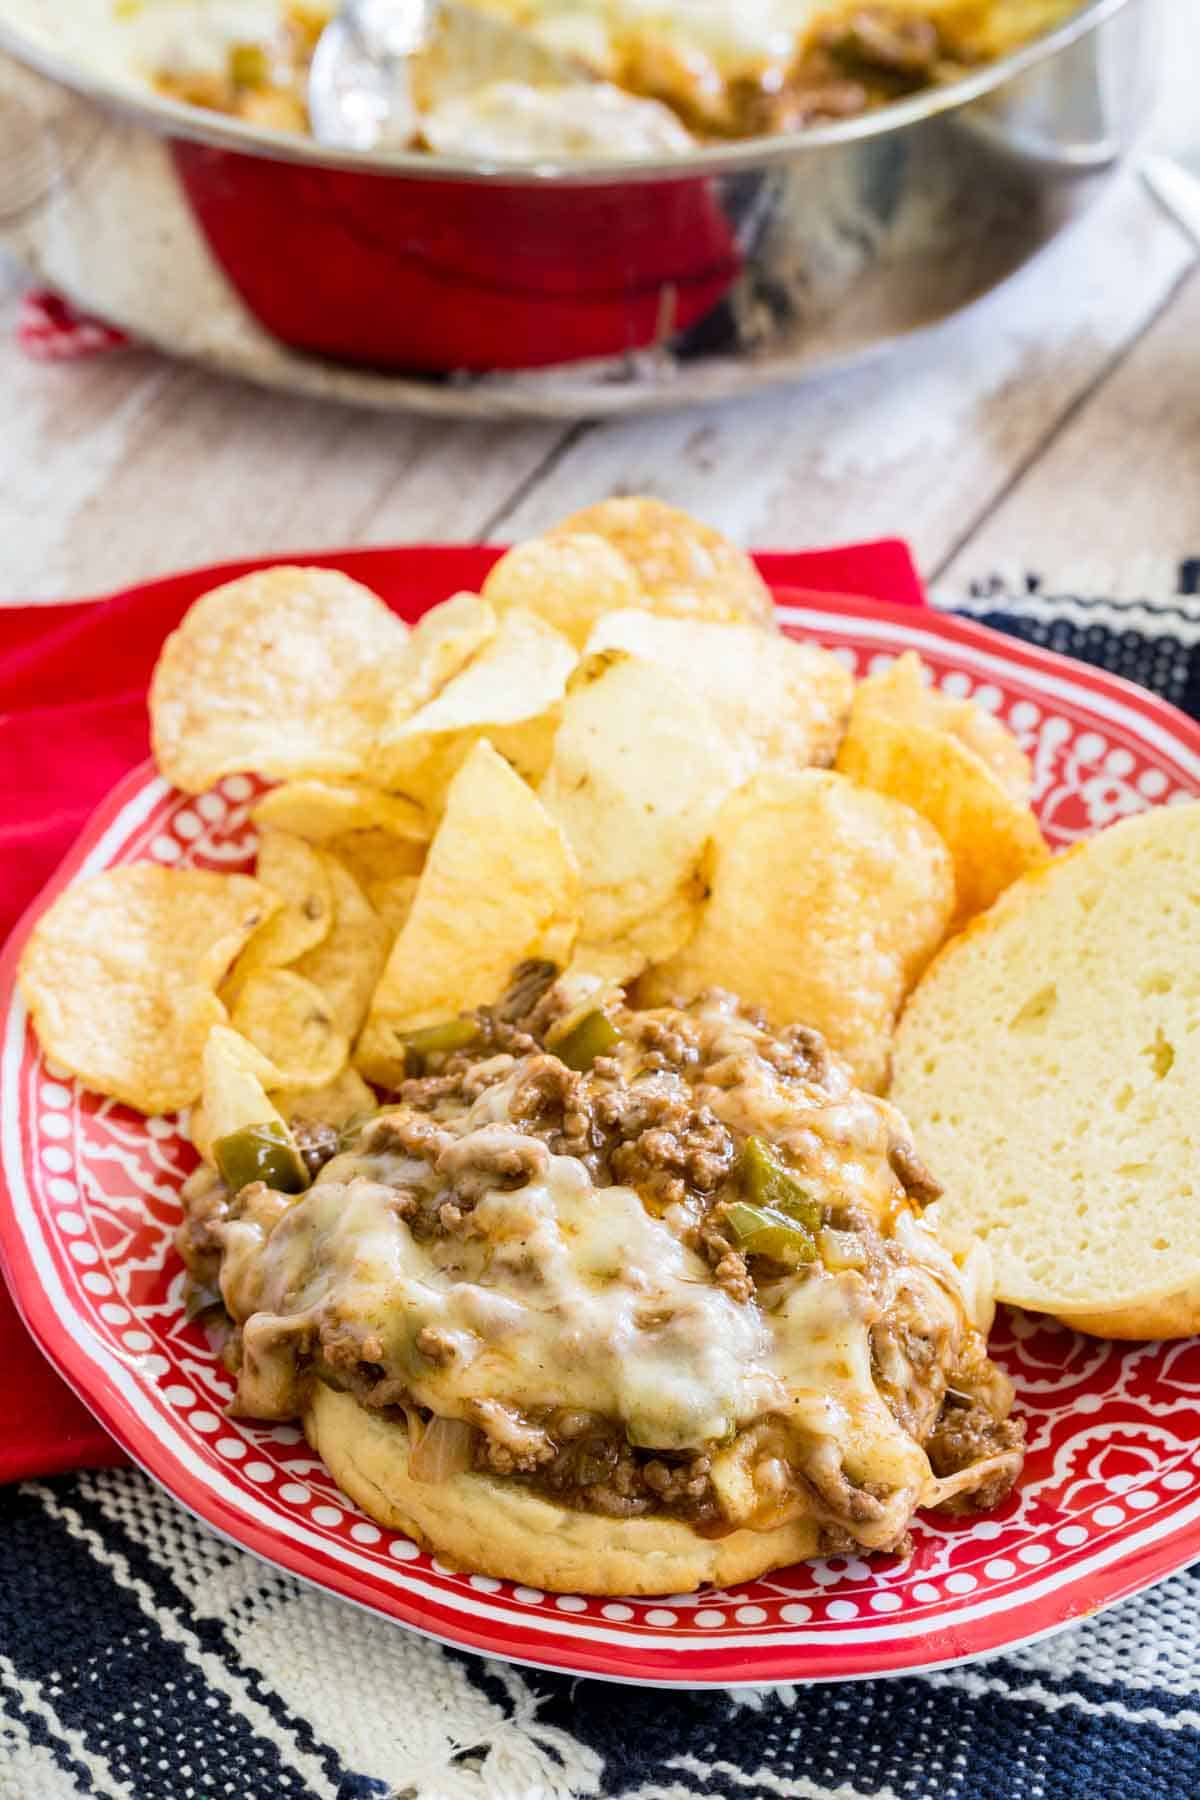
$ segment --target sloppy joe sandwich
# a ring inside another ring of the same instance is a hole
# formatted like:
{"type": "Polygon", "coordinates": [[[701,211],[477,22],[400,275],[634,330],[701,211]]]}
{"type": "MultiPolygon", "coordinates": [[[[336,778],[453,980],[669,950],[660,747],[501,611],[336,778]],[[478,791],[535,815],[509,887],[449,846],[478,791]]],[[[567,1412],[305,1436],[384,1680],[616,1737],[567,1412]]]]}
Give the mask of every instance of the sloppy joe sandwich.
{"type": "Polygon", "coordinates": [[[232,1119],[265,1110],[251,1064],[230,1048],[223,1072],[208,1069],[214,1162],[188,1181],[180,1244],[200,1296],[225,1308],[238,1413],[264,1419],[298,1419],[342,1487],[374,1518],[407,1531],[450,1564],[551,1589],[654,1594],[747,1579],[805,1556],[850,1549],[904,1553],[916,1509],[994,1506],[1021,1469],[1021,1425],[1010,1417],[1011,1386],[985,1353],[993,1301],[986,1252],[952,1248],[931,1229],[937,1190],[894,1106],[855,1089],[844,1065],[803,1025],[775,1030],[728,994],[712,990],[685,1007],[632,1008],[619,992],[575,992],[548,964],[523,967],[500,1003],[411,1035],[409,1075],[390,1103],[338,1128],[312,1117],[232,1119]]]}

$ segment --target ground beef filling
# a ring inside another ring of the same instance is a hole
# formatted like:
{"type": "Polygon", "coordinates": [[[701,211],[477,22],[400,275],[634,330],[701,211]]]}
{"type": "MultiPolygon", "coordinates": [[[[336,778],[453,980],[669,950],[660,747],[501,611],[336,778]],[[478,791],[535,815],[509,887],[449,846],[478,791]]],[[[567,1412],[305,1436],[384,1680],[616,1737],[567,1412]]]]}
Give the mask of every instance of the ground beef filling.
{"type": "Polygon", "coordinates": [[[310,1178],[314,1180],[323,1167],[337,1154],[340,1147],[340,1135],[337,1129],[331,1125],[314,1120],[297,1120],[292,1121],[290,1128],[310,1178]]]}
{"type": "MultiPolygon", "coordinates": [[[[934,21],[897,4],[857,7],[813,33],[788,66],[772,60],[761,72],[725,77],[701,56],[656,30],[625,44],[620,67],[612,72],[621,87],[632,93],[656,99],[672,108],[701,141],[793,131],[818,122],[851,117],[962,73],[967,65],[934,21]]],[[[269,48],[252,43],[232,46],[224,70],[160,71],[155,84],[166,96],[278,130],[304,132],[309,128],[305,100],[307,73],[322,22],[302,6],[289,6],[269,48]]]]}
{"type": "MultiPolygon", "coordinates": [[[[718,1444],[676,1454],[629,1445],[620,1423],[561,1409],[538,1424],[494,1403],[483,1403],[477,1414],[472,1466],[478,1471],[515,1480],[564,1506],[617,1519],[652,1513],[679,1519],[715,1537],[728,1528],[710,1475],[718,1444]]],[[[924,1444],[936,1476],[952,1475],[986,1457],[1020,1450],[1024,1440],[1023,1420],[997,1420],[983,1406],[946,1397],[936,1430],[924,1444]]],[[[880,1516],[886,1495],[869,1483],[856,1487],[841,1469],[816,1458],[795,1481],[809,1496],[814,1516],[823,1517],[822,1548],[831,1554],[859,1543],[844,1527],[880,1516]]],[[[357,1359],[338,1368],[326,1345],[321,1377],[374,1410],[381,1410],[418,1431],[430,1415],[412,1406],[403,1387],[389,1380],[381,1366],[357,1359]]],[[[949,1503],[947,1510],[957,1512],[987,1511],[999,1504],[1013,1486],[1016,1470],[1003,1470],[983,1483],[978,1489],[949,1503]]]]}
{"type": "MultiPolygon", "coordinates": [[[[707,1262],[716,1282],[738,1304],[769,1297],[773,1283],[823,1278],[824,1264],[788,1269],[740,1250],[729,1209],[741,1196],[739,1165],[760,1093],[769,1092],[791,1121],[790,1154],[803,1156],[806,1113],[845,1102],[849,1080],[818,1034],[800,1026],[772,1033],[761,1014],[722,995],[704,995],[690,1007],[640,1012],[620,1004],[607,1007],[617,1045],[577,1071],[553,1052],[573,1021],[548,964],[522,967],[502,1003],[472,1015],[476,1035],[469,1048],[429,1058],[402,1083],[392,1103],[357,1129],[353,1152],[367,1158],[397,1154],[411,1167],[390,1201],[419,1242],[470,1238],[477,1204],[490,1192],[516,1190],[545,1177],[551,1156],[577,1157],[597,1185],[628,1185],[707,1262]],[[508,1089],[502,1119],[462,1126],[469,1109],[499,1083],[508,1089]],[[747,1095],[749,1124],[725,1100],[747,1095]]],[[[653,1513],[681,1519],[710,1536],[729,1529],[712,1478],[715,1443],[674,1454],[630,1445],[620,1422],[558,1406],[521,1413],[499,1400],[479,1400],[470,1407],[473,1467],[523,1483],[567,1506],[617,1518],[653,1513]]],[[[986,1372],[953,1371],[946,1337],[936,1338],[903,1296],[905,1253],[865,1208],[836,1200],[821,1211],[822,1227],[853,1247],[860,1276],[875,1293],[888,1283],[895,1296],[870,1337],[875,1384],[900,1426],[926,1447],[935,1475],[947,1477],[1020,1448],[1022,1426],[997,1417],[985,1402],[986,1372]]],[[[403,1378],[387,1369],[381,1342],[333,1321],[295,1347],[310,1375],[353,1394],[366,1407],[404,1419],[417,1440],[430,1416],[414,1403],[403,1378]]],[[[286,1209],[291,1201],[256,1184],[231,1197],[212,1175],[190,1181],[180,1245],[197,1284],[215,1285],[224,1221],[286,1209]]],[[[850,1481],[823,1441],[786,1478],[806,1496],[831,1551],[855,1542],[853,1525],[882,1515],[885,1497],[850,1481]]],[[[907,1140],[888,1139],[885,1125],[879,1144],[902,1200],[920,1208],[940,1190],[907,1140]]],[[[345,1136],[328,1126],[293,1120],[291,1125],[311,1176],[346,1147],[345,1136]]],[[[993,1507],[1012,1483],[1019,1458],[1010,1461],[954,1506],[993,1507]]],[[[434,1368],[455,1356],[450,1336],[427,1325],[416,1338],[416,1350],[434,1368]]]]}
{"type": "MultiPolygon", "coordinates": [[[[418,1236],[457,1231],[488,1183],[504,1187],[519,1185],[506,1165],[503,1126],[487,1147],[475,1142],[468,1167],[441,1161],[443,1142],[423,1124],[470,1106],[486,1088],[514,1074],[517,1078],[508,1110],[511,1133],[542,1141],[550,1154],[576,1157],[598,1185],[630,1185],[656,1213],[687,1204],[694,1217],[687,1241],[709,1261],[720,1284],[739,1301],[751,1298],[755,1288],[746,1264],[721,1228],[723,1202],[731,1197],[741,1144],[694,1090],[711,1077],[721,1086],[734,1085],[747,1058],[730,1057],[728,1044],[706,1033],[697,1011],[673,1008],[655,1012],[619,1011],[623,1056],[598,1056],[585,1073],[570,1069],[545,1046],[546,1035],[559,1021],[563,1004],[559,990],[546,987],[546,965],[532,964],[520,969],[505,1001],[475,1013],[478,1041],[404,1080],[397,1092],[399,1108],[384,1115],[362,1142],[370,1153],[392,1148],[427,1160],[450,1184],[436,1205],[419,1208],[412,1224],[418,1236]]],[[[778,1080],[820,1090],[832,1079],[833,1065],[820,1034],[799,1025],[771,1034],[759,1009],[740,1008],[733,1016],[756,1033],[755,1053],[778,1080]]]]}
{"type": "MultiPolygon", "coordinates": [[[[936,1428],[924,1446],[935,1475],[942,1477],[954,1475],[985,1459],[1023,1450],[1025,1435],[1024,1420],[1011,1418],[999,1420],[982,1403],[950,1394],[942,1408],[936,1428]]],[[[962,1503],[950,1501],[946,1511],[987,1511],[999,1504],[1011,1489],[1015,1480],[1015,1472],[1000,1471],[963,1498],[962,1503]]]]}
{"type": "MultiPolygon", "coordinates": [[[[475,1403],[473,1465],[478,1471],[514,1479],[563,1505],[616,1518],[655,1512],[711,1528],[719,1527],[723,1516],[709,1477],[715,1445],[678,1455],[630,1446],[620,1423],[569,1409],[549,1409],[541,1421],[526,1417],[496,1401],[475,1403]]],[[[429,1418],[427,1410],[414,1406],[403,1384],[389,1377],[382,1366],[361,1358],[361,1345],[346,1341],[341,1345],[325,1336],[313,1362],[321,1378],[339,1390],[351,1392],[360,1403],[405,1423],[411,1435],[423,1429],[429,1418]]],[[[435,1341],[439,1334],[425,1331],[421,1352],[436,1361],[446,1348],[435,1341]]]]}
{"type": "Polygon", "coordinates": [[[504,1443],[483,1434],[478,1441],[475,1461],[480,1470],[516,1477],[565,1505],[619,1519],[651,1512],[666,1513],[694,1524],[716,1525],[722,1515],[710,1480],[711,1454],[706,1450],[674,1457],[630,1446],[620,1426],[587,1414],[561,1410],[542,1427],[543,1447],[525,1462],[504,1443]]]}

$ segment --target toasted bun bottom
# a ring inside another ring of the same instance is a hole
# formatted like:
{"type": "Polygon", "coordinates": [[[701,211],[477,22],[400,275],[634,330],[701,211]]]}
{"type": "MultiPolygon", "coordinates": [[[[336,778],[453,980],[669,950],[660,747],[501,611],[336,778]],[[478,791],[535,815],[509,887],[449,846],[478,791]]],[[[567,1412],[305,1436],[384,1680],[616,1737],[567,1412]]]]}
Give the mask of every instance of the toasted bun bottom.
{"type": "Polygon", "coordinates": [[[455,1567],[547,1590],[604,1595],[648,1595],[686,1592],[707,1584],[726,1587],[817,1554],[819,1530],[811,1519],[800,1519],[762,1533],[740,1528],[719,1539],[704,1539],[681,1521],[651,1517],[613,1519],[563,1507],[512,1480],[470,1472],[435,1483],[417,1481],[409,1474],[409,1440],[406,1426],[365,1409],[351,1396],[317,1384],[304,1419],[305,1434],[342,1489],[379,1523],[404,1531],[441,1560],[455,1567]]]}

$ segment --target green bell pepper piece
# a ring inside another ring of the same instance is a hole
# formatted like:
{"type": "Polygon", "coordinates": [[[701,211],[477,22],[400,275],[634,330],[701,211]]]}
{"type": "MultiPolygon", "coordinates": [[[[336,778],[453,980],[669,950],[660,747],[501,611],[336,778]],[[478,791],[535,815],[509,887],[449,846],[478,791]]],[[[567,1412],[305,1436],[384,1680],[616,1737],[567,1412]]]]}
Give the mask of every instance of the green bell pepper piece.
{"type": "Polygon", "coordinates": [[[219,1139],[213,1144],[213,1154],[218,1170],[230,1191],[234,1194],[251,1182],[260,1181],[281,1192],[292,1194],[301,1192],[311,1184],[308,1172],[288,1128],[280,1122],[272,1121],[261,1124],[246,1126],[219,1139]]]}
{"type": "Polygon", "coordinates": [[[586,1072],[598,1057],[610,1054],[621,1041],[619,1032],[605,1013],[598,1009],[588,1013],[558,1041],[549,1046],[567,1067],[577,1072],[586,1072]]]}
{"type": "Polygon", "coordinates": [[[746,1196],[754,1205],[772,1209],[800,1223],[811,1237],[822,1224],[822,1207],[805,1189],[798,1177],[781,1162],[762,1139],[750,1136],[743,1149],[739,1172],[746,1196]]]}
{"type": "Polygon", "coordinates": [[[407,1049],[419,1057],[450,1053],[470,1047],[479,1038],[479,1026],[471,1017],[458,1017],[402,1034],[407,1049]]]}
{"type": "Polygon", "coordinates": [[[724,1222],[738,1249],[748,1256],[764,1256],[784,1265],[794,1267],[817,1260],[817,1247],[811,1232],[800,1222],[772,1208],[735,1200],[725,1208],[724,1222]]]}

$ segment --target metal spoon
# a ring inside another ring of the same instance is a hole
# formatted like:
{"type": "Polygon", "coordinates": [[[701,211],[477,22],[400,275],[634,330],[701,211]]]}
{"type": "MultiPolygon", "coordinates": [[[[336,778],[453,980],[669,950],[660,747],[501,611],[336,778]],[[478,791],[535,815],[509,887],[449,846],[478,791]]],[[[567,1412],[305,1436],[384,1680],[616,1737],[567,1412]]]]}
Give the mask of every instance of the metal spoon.
{"type": "Polygon", "coordinates": [[[452,0],[344,0],[340,10],[321,33],[311,64],[308,83],[308,109],[314,137],[328,145],[365,150],[404,147],[413,143],[421,114],[437,103],[494,81],[514,80],[542,87],[590,79],[587,70],[546,48],[528,33],[452,0]]]}

